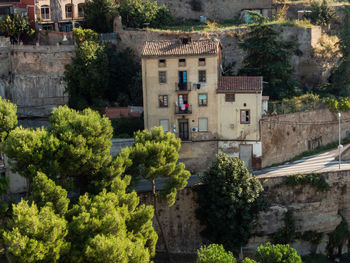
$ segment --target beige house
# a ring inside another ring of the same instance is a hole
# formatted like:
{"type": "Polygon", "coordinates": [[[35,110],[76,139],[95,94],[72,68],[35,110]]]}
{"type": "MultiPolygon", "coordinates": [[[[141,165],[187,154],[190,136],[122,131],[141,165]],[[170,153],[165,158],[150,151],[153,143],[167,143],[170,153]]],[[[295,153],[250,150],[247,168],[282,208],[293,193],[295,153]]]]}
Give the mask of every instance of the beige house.
{"type": "Polygon", "coordinates": [[[85,0],[37,0],[35,7],[35,15],[37,23],[38,29],[47,30],[51,30],[63,32],[70,32],[74,27],[78,27],[84,19],[84,14],[85,0]]]}
{"type": "Polygon", "coordinates": [[[262,154],[259,124],[263,112],[262,91],[262,77],[243,77],[221,76],[222,60],[221,43],[216,39],[192,40],[186,36],[177,40],[153,41],[146,42],[142,53],[143,96],[145,127],[149,129],[155,126],[162,126],[165,131],[175,133],[183,142],[183,155],[189,159],[194,158],[201,160],[196,147],[203,147],[203,156],[206,141],[212,146],[214,142],[216,148],[215,152],[225,152],[233,156],[239,157],[246,162],[248,167],[259,168],[261,164],[261,154],[262,154]],[[191,153],[185,152],[184,148],[190,148],[191,153]]]}

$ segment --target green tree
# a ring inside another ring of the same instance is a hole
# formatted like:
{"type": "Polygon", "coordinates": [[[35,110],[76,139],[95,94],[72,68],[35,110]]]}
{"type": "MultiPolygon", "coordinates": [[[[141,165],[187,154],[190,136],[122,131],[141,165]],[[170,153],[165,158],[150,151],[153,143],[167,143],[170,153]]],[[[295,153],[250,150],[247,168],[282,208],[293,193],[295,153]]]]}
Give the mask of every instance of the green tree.
{"type": "Polygon", "coordinates": [[[203,246],[198,250],[197,251],[197,256],[196,263],[236,263],[236,260],[230,251],[226,252],[223,246],[221,245],[216,244],[212,244],[208,246],[203,246]]]}
{"type": "Polygon", "coordinates": [[[153,205],[157,222],[160,228],[160,234],[164,242],[166,251],[168,252],[168,248],[162,225],[159,218],[157,207],[157,197],[158,197],[166,201],[168,206],[172,206],[175,202],[176,195],[178,190],[182,189],[187,185],[187,181],[190,176],[190,172],[185,169],[185,165],[182,163],[178,163],[179,153],[181,145],[181,140],[175,137],[173,133],[165,133],[161,127],[155,127],[150,130],[139,131],[135,133],[135,145],[130,149],[130,159],[133,161],[131,166],[126,173],[132,175],[133,180],[145,179],[152,184],[153,205]],[[163,189],[157,189],[156,181],[161,178],[164,179],[164,183],[165,185],[163,189]]]}
{"type": "Polygon", "coordinates": [[[340,39],[339,43],[339,48],[341,55],[342,55],[340,59],[339,64],[334,70],[332,75],[330,79],[331,83],[331,89],[329,92],[337,96],[350,96],[350,7],[344,5],[343,10],[345,14],[339,37],[340,39]]]}
{"type": "Polygon", "coordinates": [[[17,14],[14,14],[12,17],[8,16],[0,21],[0,30],[8,36],[12,38],[18,43],[20,42],[21,38],[26,36],[30,36],[34,34],[34,30],[32,29],[26,16],[17,14]]]}
{"type": "Polygon", "coordinates": [[[89,109],[79,112],[65,106],[54,109],[50,118],[50,124],[47,129],[41,128],[36,130],[19,127],[15,129],[10,133],[3,146],[3,151],[11,160],[11,168],[23,176],[32,180],[39,170],[54,180],[65,186],[72,183],[83,193],[87,191],[94,191],[93,186],[99,184],[107,183],[115,176],[115,172],[119,170],[116,164],[121,165],[122,161],[119,159],[112,160],[110,152],[112,133],[112,128],[109,120],[105,117],[101,117],[98,112],[89,109]]]}
{"type": "Polygon", "coordinates": [[[230,250],[239,248],[247,243],[251,235],[255,222],[258,218],[258,212],[265,208],[265,203],[263,197],[263,188],[258,179],[249,173],[247,168],[242,161],[236,158],[227,157],[225,154],[219,154],[210,168],[201,178],[202,185],[198,188],[198,199],[199,209],[195,212],[198,218],[205,227],[201,234],[212,242],[224,244],[225,248],[230,250]]]}
{"type": "Polygon", "coordinates": [[[149,262],[151,257],[155,255],[155,247],[158,237],[152,226],[152,219],[154,212],[152,206],[139,205],[139,199],[136,192],[126,193],[126,188],[130,182],[130,177],[127,176],[123,179],[116,177],[112,184],[110,193],[104,190],[97,196],[90,197],[86,194],[80,197],[78,203],[68,212],[69,224],[69,239],[72,244],[72,249],[70,253],[68,262],[82,262],[86,263],[105,262],[149,262]]]}
{"type": "Polygon", "coordinates": [[[266,245],[260,245],[258,248],[256,253],[256,257],[259,263],[301,263],[302,261],[296,250],[288,245],[284,245],[276,244],[278,245],[273,245],[269,243],[264,244],[266,245]]]}
{"type": "Polygon", "coordinates": [[[138,28],[142,28],[148,26],[154,26],[156,27],[168,25],[172,23],[172,17],[169,10],[164,6],[158,6],[157,1],[143,0],[120,0],[119,12],[122,18],[122,23],[129,27],[138,28]]]}
{"type": "Polygon", "coordinates": [[[264,23],[265,19],[260,15],[252,13],[251,14],[256,23],[249,26],[250,30],[244,39],[239,45],[247,54],[243,62],[243,66],[239,71],[238,75],[259,76],[263,76],[264,80],[264,94],[269,96],[273,99],[279,99],[295,95],[298,83],[293,76],[293,68],[290,61],[295,43],[291,41],[280,40],[280,33],[271,25],[264,23]]]}
{"type": "Polygon", "coordinates": [[[85,10],[84,14],[87,27],[99,33],[113,32],[113,23],[114,19],[117,14],[117,6],[115,1],[111,0],[87,0],[85,3],[85,10]]]}
{"type": "Polygon", "coordinates": [[[18,121],[17,120],[17,106],[9,101],[10,100],[2,99],[0,96],[0,143],[2,143],[7,137],[10,131],[13,130],[16,126],[18,121]]]}
{"type": "Polygon", "coordinates": [[[337,17],[336,11],[335,11],[334,7],[329,6],[327,0],[324,0],[320,1],[312,1],[310,5],[311,13],[307,16],[311,21],[313,23],[318,25],[325,26],[329,25],[331,21],[336,19],[337,17]]]}
{"type": "Polygon", "coordinates": [[[27,201],[22,200],[19,204],[13,206],[13,213],[11,221],[9,223],[9,231],[5,231],[3,235],[4,242],[8,247],[7,257],[10,262],[21,262],[25,263],[36,262],[57,262],[60,256],[68,251],[70,244],[64,240],[67,234],[66,220],[55,214],[54,209],[49,204],[39,209],[34,203],[29,205],[27,201]]]}
{"type": "Polygon", "coordinates": [[[108,72],[108,58],[104,46],[97,41],[96,32],[95,35],[89,29],[87,33],[81,32],[83,29],[74,29],[73,31],[78,44],[76,50],[76,55],[72,60],[72,64],[67,65],[64,75],[64,79],[67,83],[66,87],[66,91],[69,95],[69,100],[68,105],[73,108],[82,110],[87,107],[94,107],[96,108],[104,106],[106,104],[103,99],[108,86],[109,75],[108,72]]]}

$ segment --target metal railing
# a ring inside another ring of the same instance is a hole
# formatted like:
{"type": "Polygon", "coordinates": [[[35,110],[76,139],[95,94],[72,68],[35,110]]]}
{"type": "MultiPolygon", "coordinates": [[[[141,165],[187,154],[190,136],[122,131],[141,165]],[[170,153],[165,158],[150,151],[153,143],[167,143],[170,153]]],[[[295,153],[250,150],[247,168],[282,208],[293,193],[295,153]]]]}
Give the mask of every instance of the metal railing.
{"type": "Polygon", "coordinates": [[[178,104],[176,105],[175,106],[175,114],[192,114],[192,105],[188,104],[181,104],[183,105],[178,104]]]}
{"type": "Polygon", "coordinates": [[[192,86],[190,82],[176,82],[175,85],[176,91],[191,91],[191,86],[192,86]]]}

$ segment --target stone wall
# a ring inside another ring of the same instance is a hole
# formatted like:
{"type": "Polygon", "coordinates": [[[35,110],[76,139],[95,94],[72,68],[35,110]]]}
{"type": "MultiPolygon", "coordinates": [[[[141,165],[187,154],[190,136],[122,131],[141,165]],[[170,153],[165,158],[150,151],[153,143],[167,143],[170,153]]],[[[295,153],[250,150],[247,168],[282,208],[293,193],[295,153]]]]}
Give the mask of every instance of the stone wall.
{"type": "Polygon", "coordinates": [[[3,44],[0,47],[0,96],[7,98],[18,105],[18,111],[19,117],[41,117],[48,116],[53,108],[67,103],[67,95],[64,93],[65,85],[62,79],[66,65],[70,63],[75,51],[73,46],[33,46],[29,45],[19,46],[11,46],[4,38],[0,38],[3,44]]]}
{"type": "Polygon", "coordinates": [[[211,19],[216,20],[231,20],[239,18],[241,11],[245,9],[270,9],[269,12],[272,8],[272,0],[232,0],[228,1],[222,0],[157,0],[159,5],[165,4],[169,8],[171,12],[176,18],[183,19],[196,19],[198,20],[200,16],[205,16],[211,19]],[[193,8],[191,3],[198,3],[197,6],[201,8],[193,8]],[[199,10],[199,11],[192,10],[194,9],[199,10]]]}
{"type": "MultiPolygon", "coordinates": [[[[309,151],[319,146],[324,145],[338,140],[338,121],[336,118],[335,114],[326,109],[319,109],[321,110],[308,111],[290,114],[265,117],[261,121],[261,133],[263,152],[263,156],[262,167],[270,166],[270,165],[287,161],[299,154],[305,151],[309,151]]],[[[349,137],[350,135],[350,128],[349,124],[350,120],[350,113],[343,113],[341,119],[341,124],[342,138],[349,137]]]]}
{"type": "MultiPolygon", "coordinates": [[[[294,67],[296,77],[301,81],[301,87],[311,88],[317,86],[328,78],[332,67],[332,61],[327,61],[327,67],[317,58],[313,55],[313,47],[318,43],[321,36],[321,28],[316,26],[309,28],[287,27],[277,28],[281,31],[283,39],[293,41],[297,44],[295,53],[292,57],[292,63],[294,67]]],[[[234,63],[234,71],[236,72],[242,66],[242,62],[246,54],[239,48],[238,43],[243,39],[244,33],[247,29],[243,27],[241,28],[227,29],[223,30],[203,32],[186,33],[194,39],[205,38],[218,38],[221,42],[223,49],[223,54],[224,64],[234,63]]],[[[185,33],[180,33],[164,31],[138,30],[119,30],[118,33],[119,42],[118,47],[122,49],[128,47],[135,51],[136,55],[140,57],[145,41],[156,40],[176,39],[185,33]]]]}
{"type": "MultiPolygon", "coordinates": [[[[314,231],[324,233],[322,242],[318,245],[313,245],[308,242],[300,240],[296,240],[292,245],[302,256],[313,252],[322,253],[326,253],[325,249],[328,241],[327,233],[334,231],[337,226],[341,221],[341,214],[350,223],[350,171],[340,171],[338,172],[329,172],[323,174],[331,187],[329,191],[324,192],[320,192],[308,185],[300,186],[293,188],[280,185],[284,177],[265,178],[260,176],[259,178],[263,184],[270,204],[271,205],[267,211],[260,214],[259,220],[253,236],[243,251],[245,256],[253,254],[259,244],[271,241],[269,235],[284,227],[284,217],[287,211],[292,211],[296,226],[296,232],[314,231]]],[[[159,208],[159,213],[169,245],[170,252],[177,254],[194,254],[199,247],[207,242],[200,236],[200,232],[203,228],[195,216],[195,211],[197,208],[195,187],[189,187],[179,191],[175,205],[168,209],[163,203],[159,208]]],[[[150,193],[140,193],[142,203],[150,204],[150,193]]],[[[164,251],[162,240],[158,239],[158,251],[164,251]]],[[[158,225],[154,221],[154,226],[158,231],[158,225]]]]}

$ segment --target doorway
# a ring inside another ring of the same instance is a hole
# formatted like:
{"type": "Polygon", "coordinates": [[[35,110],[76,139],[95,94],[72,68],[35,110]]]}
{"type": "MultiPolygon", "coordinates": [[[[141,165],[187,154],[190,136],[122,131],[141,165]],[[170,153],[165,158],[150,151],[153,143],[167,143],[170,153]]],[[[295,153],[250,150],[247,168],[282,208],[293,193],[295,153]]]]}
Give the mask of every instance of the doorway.
{"type": "Polygon", "coordinates": [[[178,121],[179,127],[179,138],[184,141],[189,140],[189,126],[188,119],[181,119],[178,121]]]}

